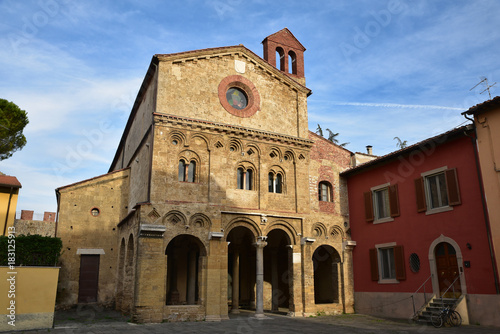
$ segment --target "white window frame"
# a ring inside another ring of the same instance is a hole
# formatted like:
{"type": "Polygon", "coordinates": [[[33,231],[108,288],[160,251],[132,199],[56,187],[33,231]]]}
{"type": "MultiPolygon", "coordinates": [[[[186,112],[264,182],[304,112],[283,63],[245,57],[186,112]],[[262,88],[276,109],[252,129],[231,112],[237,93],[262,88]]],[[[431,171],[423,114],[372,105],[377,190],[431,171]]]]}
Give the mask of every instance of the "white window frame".
{"type": "Polygon", "coordinates": [[[375,196],[375,192],[385,189],[389,192],[389,186],[392,184],[388,183],[387,183],[369,188],[372,193],[372,199],[373,215],[374,221],[373,219],[373,224],[377,224],[395,221],[393,217],[391,217],[390,206],[390,200],[389,198],[388,205],[389,205],[388,210],[389,216],[387,217],[382,218],[378,218],[379,214],[378,213],[377,197],[375,196]]]}
{"type": "MultiPolygon", "coordinates": [[[[448,171],[448,166],[444,166],[439,168],[437,168],[420,174],[423,178],[424,184],[425,197],[427,210],[426,211],[426,215],[429,215],[443,212],[452,211],[453,207],[449,205],[449,197],[448,200],[448,205],[434,208],[432,208],[431,201],[429,181],[429,177],[435,176],[435,175],[443,173],[443,175],[447,169],[448,171]]],[[[445,185],[447,192],[447,185],[445,185]]],[[[446,181],[446,176],[445,179],[446,181]]]]}
{"type": "Polygon", "coordinates": [[[379,279],[378,283],[381,284],[398,284],[399,282],[400,281],[395,278],[396,276],[396,262],[394,254],[397,243],[395,242],[392,242],[388,243],[374,245],[377,251],[378,268],[379,274],[379,279]],[[395,276],[394,278],[383,278],[382,275],[383,271],[382,254],[381,250],[388,249],[389,249],[392,248],[393,250],[393,264],[394,268],[395,276]]]}

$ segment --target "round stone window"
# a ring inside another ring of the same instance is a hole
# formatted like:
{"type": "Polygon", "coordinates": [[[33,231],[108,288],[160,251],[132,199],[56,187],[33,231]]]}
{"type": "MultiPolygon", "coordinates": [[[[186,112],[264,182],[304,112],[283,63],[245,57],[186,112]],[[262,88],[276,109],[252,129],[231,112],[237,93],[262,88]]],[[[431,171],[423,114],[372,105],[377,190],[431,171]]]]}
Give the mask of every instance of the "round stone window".
{"type": "Polygon", "coordinates": [[[260,108],[260,96],[256,88],[250,80],[240,75],[233,75],[225,78],[220,82],[218,89],[218,94],[219,100],[223,108],[232,115],[240,117],[249,117],[255,114],[260,108]]]}
{"type": "Polygon", "coordinates": [[[233,87],[228,89],[226,93],[226,97],[227,101],[231,106],[232,107],[236,109],[241,110],[247,107],[248,105],[248,99],[245,93],[242,89],[235,87],[233,87]]]}
{"type": "Polygon", "coordinates": [[[97,208],[95,207],[91,209],[91,215],[95,217],[99,216],[100,212],[101,211],[97,208]]]}

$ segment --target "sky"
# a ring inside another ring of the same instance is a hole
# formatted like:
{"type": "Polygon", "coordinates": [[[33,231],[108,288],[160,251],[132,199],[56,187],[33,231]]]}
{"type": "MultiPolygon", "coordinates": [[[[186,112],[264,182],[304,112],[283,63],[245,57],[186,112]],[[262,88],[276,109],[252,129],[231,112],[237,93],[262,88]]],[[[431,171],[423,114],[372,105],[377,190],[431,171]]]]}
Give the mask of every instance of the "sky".
{"type": "MultiPolygon", "coordinates": [[[[9,159],[0,162],[0,172],[17,177],[22,184],[17,210],[35,210],[35,216],[57,209],[55,188],[107,173],[138,91],[153,55],[241,44],[262,57],[262,39],[287,27],[304,46],[306,86],[314,92],[308,99],[309,127],[313,132],[319,126],[339,134],[337,139],[353,152],[366,152],[366,145],[372,145],[374,155],[383,155],[398,149],[396,136],[410,145],[466,123],[461,113],[472,106],[490,99],[483,83],[471,90],[484,77],[492,84],[500,80],[500,20],[500,0],[320,0],[316,1],[212,0],[125,0],[121,1],[101,0],[25,0],[0,0],[0,97],[13,102],[28,113],[30,122],[24,131],[28,144],[9,159]]],[[[489,89],[492,97],[499,95],[500,84],[489,89]]]]}

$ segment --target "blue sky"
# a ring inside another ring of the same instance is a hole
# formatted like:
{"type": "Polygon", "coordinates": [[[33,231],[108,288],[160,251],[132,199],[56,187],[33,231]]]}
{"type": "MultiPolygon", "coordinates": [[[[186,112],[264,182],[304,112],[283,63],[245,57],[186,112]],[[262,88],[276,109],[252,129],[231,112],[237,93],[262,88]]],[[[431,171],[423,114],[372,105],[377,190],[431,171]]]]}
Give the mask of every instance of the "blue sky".
{"type": "MultiPolygon", "coordinates": [[[[305,70],[307,85],[313,92],[308,100],[309,126],[314,132],[318,124],[339,133],[339,141],[349,143],[348,150],[365,152],[365,145],[372,145],[374,154],[382,155],[397,149],[396,135],[411,144],[465,123],[461,112],[490,98],[482,85],[470,91],[484,76],[492,83],[500,79],[499,57],[500,53],[500,2],[495,0],[379,0],[294,1],[230,0],[135,1],[49,0],[30,1],[0,0],[0,97],[12,101],[28,112],[30,123],[24,131],[29,144],[11,158],[0,163],[0,171],[17,177],[23,184],[17,210],[30,209],[40,213],[56,210],[55,188],[102,174],[107,172],[135,97],[153,55],[213,47],[242,44],[262,57],[262,39],[286,26],[307,49],[305,53],[305,70]]],[[[491,90],[493,96],[499,95],[496,85],[491,90]]]]}

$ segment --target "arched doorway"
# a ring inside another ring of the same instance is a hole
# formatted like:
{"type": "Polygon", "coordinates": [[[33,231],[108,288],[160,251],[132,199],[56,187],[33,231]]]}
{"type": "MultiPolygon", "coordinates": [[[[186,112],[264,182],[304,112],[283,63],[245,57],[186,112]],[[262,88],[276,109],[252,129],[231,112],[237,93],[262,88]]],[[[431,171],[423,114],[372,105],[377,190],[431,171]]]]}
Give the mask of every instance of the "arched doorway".
{"type": "Polygon", "coordinates": [[[283,230],[277,229],[272,229],[267,236],[267,245],[264,249],[264,303],[267,309],[271,309],[272,312],[288,312],[290,305],[290,280],[293,276],[288,269],[291,268],[291,248],[288,247],[291,243],[289,236],[283,230]]]}
{"type": "Polygon", "coordinates": [[[230,231],[227,237],[229,243],[228,252],[228,300],[231,304],[231,313],[238,313],[239,308],[255,309],[255,296],[256,274],[256,253],[254,245],[255,241],[255,237],[251,230],[243,226],[237,226],[230,231]]]}
{"type": "Polygon", "coordinates": [[[205,248],[198,238],[188,235],[179,235],[170,241],[166,249],[165,255],[167,256],[167,264],[166,305],[195,305],[199,303],[200,297],[200,287],[199,287],[202,263],[201,258],[206,255],[205,248]]]}
{"type": "Polygon", "coordinates": [[[339,297],[340,265],[341,259],[339,254],[333,247],[326,245],[320,245],[315,251],[313,255],[314,277],[314,288],[315,304],[339,303],[339,297]]]}
{"type": "Polygon", "coordinates": [[[460,275],[456,250],[452,245],[446,242],[440,242],[435,248],[435,257],[437,274],[439,286],[440,295],[445,295],[442,297],[452,298],[456,298],[461,295],[461,285],[459,277],[460,275]]]}

